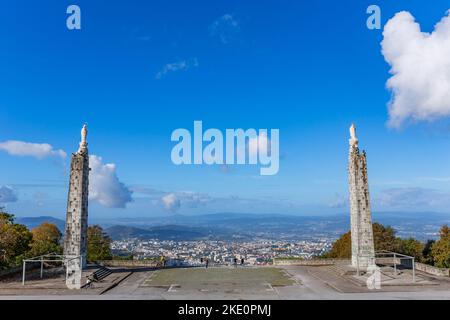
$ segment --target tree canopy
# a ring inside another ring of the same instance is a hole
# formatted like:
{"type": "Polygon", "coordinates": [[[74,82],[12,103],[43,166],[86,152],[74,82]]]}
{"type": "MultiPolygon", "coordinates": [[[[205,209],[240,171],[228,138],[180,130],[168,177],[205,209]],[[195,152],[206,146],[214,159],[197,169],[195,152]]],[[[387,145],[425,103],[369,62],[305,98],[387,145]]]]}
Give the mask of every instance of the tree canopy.
{"type": "Polygon", "coordinates": [[[334,243],[331,249],[325,256],[329,258],[346,259],[351,257],[351,232],[349,231],[343,235],[337,240],[334,243]]]}
{"type": "Polygon", "coordinates": [[[37,256],[52,253],[62,253],[62,248],[60,242],[62,237],[61,233],[55,224],[45,222],[32,230],[32,240],[30,244],[30,255],[37,256]]]}
{"type": "Polygon", "coordinates": [[[373,223],[373,233],[375,249],[377,251],[385,250],[390,251],[395,251],[397,243],[396,242],[396,231],[390,226],[385,226],[379,223],[373,223]]]}
{"type": "Polygon", "coordinates": [[[417,261],[424,261],[424,253],[425,245],[421,242],[413,238],[403,239],[398,238],[395,252],[396,251],[403,254],[414,257],[417,261]]]}
{"type": "MultiPolygon", "coordinates": [[[[373,223],[373,231],[375,250],[378,251],[382,250],[395,251],[397,241],[396,243],[395,231],[392,227],[388,226],[384,226],[378,223],[373,223]]],[[[325,256],[329,258],[337,258],[346,259],[351,257],[351,230],[343,235],[333,244],[331,249],[325,256]]]]}
{"type": "Polygon", "coordinates": [[[440,233],[440,239],[434,243],[431,250],[434,261],[435,266],[442,268],[450,268],[450,229],[447,224],[441,228],[440,233]]]}
{"type": "Polygon", "coordinates": [[[20,265],[23,259],[50,253],[61,253],[62,249],[60,243],[62,234],[54,224],[46,222],[35,228],[30,232],[25,225],[15,223],[15,219],[14,215],[5,212],[4,208],[0,208],[0,268],[6,269],[20,265]]]}
{"type": "MultiPolygon", "coordinates": [[[[436,241],[432,240],[423,243],[413,238],[403,239],[396,237],[396,230],[389,226],[384,226],[378,223],[373,223],[373,230],[375,250],[378,251],[384,250],[396,252],[414,257],[417,261],[443,268],[450,268],[450,228],[446,225],[441,228],[440,233],[440,239],[436,241]]],[[[329,258],[342,258],[347,259],[351,257],[351,232],[349,231],[341,236],[339,239],[334,242],[330,251],[323,256],[329,258]]]]}
{"type": "Polygon", "coordinates": [[[90,261],[111,260],[112,256],[110,246],[112,241],[110,237],[106,234],[100,226],[95,225],[89,227],[87,232],[88,236],[88,247],[87,260],[90,261]]]}
{"type": "Polygon", "coordinates": [[[14,215],[5,212],[3,208],[0,208],[0,268],[7,268],[18,264],[29,249],[29,244],[32,239],[32,234],[25,225],[15,223],[14,215]]]}

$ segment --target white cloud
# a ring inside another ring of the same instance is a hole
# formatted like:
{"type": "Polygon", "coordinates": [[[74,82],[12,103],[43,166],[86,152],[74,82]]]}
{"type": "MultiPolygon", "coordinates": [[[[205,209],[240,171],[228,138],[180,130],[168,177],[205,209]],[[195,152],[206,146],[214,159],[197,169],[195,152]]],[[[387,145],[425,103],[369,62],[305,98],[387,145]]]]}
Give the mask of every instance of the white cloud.
{"type": "Polygon", "coordinates": [[[213,22],[209,28],[210,30],[210,35],[218,37],[223,44],[228,44],[240,30],[240,26],[239,23],[232,14],[225,14],[213,22]]]}
{"type": "Polygon", "coordinates": [[[204,206],[205,205],[212,200],[209,195],[196,192],[186,191],[181,192],[174,192],[164,195],[161,199],[164,208],[170,212],[174,212],[181,208],[181,206],[185,206],[189,208],[196,208],[200,206],[204,206]]]}
{"type": "Polygon", "coordinates": [[[171,212],[174,212],[178,210],[181,206],[181,202],[173,192],[162,197],[161,200],[165,209],[171,212]]]}
{"type": "Polygon", "coordinates": [[[15,191],[11,188],[7,186],[1,186],[0,189],[0,203],[4,203],[15,202],[18,200],[15,191]]]}
{"type": "Polygon", "coordinates": [[[407,187],[405,188],[393,188],[382,191],[375,199],[375,204],[383,207],[392,208],[397,208],[434,209],[444,207],[448,207],[450,204],[450,194],[439,190],[416,187],[407,187]]]}
{"type": "Polygon", "coordinates": [[[96,201],[105,207],[114,208],[125,208],[127,203],[132,201],[132,191],[120,181],[117,176],[115,164],[103,164],[101,157],[92,154],[89,158],[91,171],[90,172],[89,195],[90,200],[96,201]]]}
{"type": "Polygon", "coordinates": [[[169,63],[163,66],[163,67],[155,76],[155,78],[159,80],[160,79],[164,77],[167,73],[172,72],[181,71],[185,71],[191,68],[192,67],[196,67],[198,66],[198,62],[197,58],[193,58],[195,59],[188,60],[184,60],[172,63],[169,63]]]}
{"type": "Polygon", "coordinates": [[[30,156],[34,157],[38,159],[42,159],[46,157],[58,157],[62,159],[66,159],[67,153],[60,149],[56,150],[50,144],[44,143],[32,143],[20,141],[16,141],[10,140],[11,141],[0,142],[0,150],[5,150],[8,154],[16,156],[30,156]]]}
{"type": "Polygon", "coordinates": [[[431,121],[443,117],[450,116],[450,9],[447,14],[436,26],[432,33],[421,32],[420,26],[409,12],[400,12],[387,22],[383,32],[382,51],[386,61],[392,66],[390,72],[392,76],[387,82],[387,86],[392,92],[392,98],[389,104],[389,125],[393,127],[400,127],[406,120],[416,121],[431,121]]]}

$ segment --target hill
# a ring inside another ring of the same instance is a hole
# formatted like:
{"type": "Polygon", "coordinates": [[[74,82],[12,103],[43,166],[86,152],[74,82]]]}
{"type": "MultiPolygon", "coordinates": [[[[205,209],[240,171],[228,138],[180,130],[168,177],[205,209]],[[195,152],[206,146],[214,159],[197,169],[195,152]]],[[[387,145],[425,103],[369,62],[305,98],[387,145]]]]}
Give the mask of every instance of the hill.
{"type": "Polygon", "coordinates": [[[170,240],[184,241],[189,240],[209,239],[215,236],[212,231],[205,228],[200,228],[181,226],[171,225],[159,226],[148,228],[139,228],[120,225],[116,225],[106,229],[105,231],[113,240],[117,240],[129,238],[149,239],[170,240]]]}
{"type": "Polygon", "coordinates": [[[30,230],[40,225],[45,222],[53,223],[57,226],[61,233],[64,233],[65,225],[65,221],[60,219],[49,216],[41,216],[37,217],[18,217],[16,218],[16,222],[24,225],[30,230]]]}

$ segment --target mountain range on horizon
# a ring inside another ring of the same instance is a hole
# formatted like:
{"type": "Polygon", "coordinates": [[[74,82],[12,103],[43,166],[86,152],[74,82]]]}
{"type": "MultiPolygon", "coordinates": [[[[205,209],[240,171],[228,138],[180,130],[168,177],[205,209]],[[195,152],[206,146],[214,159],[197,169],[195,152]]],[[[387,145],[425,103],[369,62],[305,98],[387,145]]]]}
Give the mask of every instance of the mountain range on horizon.
{"type": "MultiPolygon", "coordinates": [[[[180,214],[162,217],[97,219],[90,220],[90,224],[100,224],[113,240],[128,238],[172,240],[198,240],[202,239],[227,240],[282,239],[297,240],[319,238],[336,238],[349,230],[349,218],[348,214],[321,216],[300,216],[277,214],[216,213],[202,215],[188,216],[180,214]]],[[[373,221],[392,226],[396,229],[399,236],[404,237],[414,237],[421,240],[437,237],[440,227],[445,224],[450,224],[450,214],[431,212],[382,212],[373,214],[373,221]]],[[[39,217],[17,217],[17,222],[25,225],[31,229],[45,222],[55,223],[62,233],[65,225],[65,220],[47,216],[39,217]]]]}

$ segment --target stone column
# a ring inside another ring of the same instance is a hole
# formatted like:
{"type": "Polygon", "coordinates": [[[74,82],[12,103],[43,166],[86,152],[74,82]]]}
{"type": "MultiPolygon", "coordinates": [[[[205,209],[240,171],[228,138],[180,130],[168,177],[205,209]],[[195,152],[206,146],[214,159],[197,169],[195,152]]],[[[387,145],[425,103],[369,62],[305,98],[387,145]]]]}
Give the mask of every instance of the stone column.
{"type": "Polygon", "coordinates": [[[72,154],[70,172],[70,176],[68,196],[66,221],[64,241],[64,254],[66,258],[67,277],[66,284],[70,289],[80,289],[82,269],[86,266],[87,246],[88,208],[89,168],[89,158],[86,140],[87,132],[86,126],[83,126],[81,135],[82,137],[79,149],[76,153],[72,154]]]}
{"type": "Polygon", "coordinates": [[[351,224],[352,266],[366,271],[369,266],[373,266],[375,262],[375,253],[373,235],[371,212],[368,182],[366,152],[360,153],[358,146],[358,140],[356,137],[356,127],[352,124],[350,131],[351,139],[350,137],[349,164],[348,170],[349,174],[349,192],[351,224]]]}

